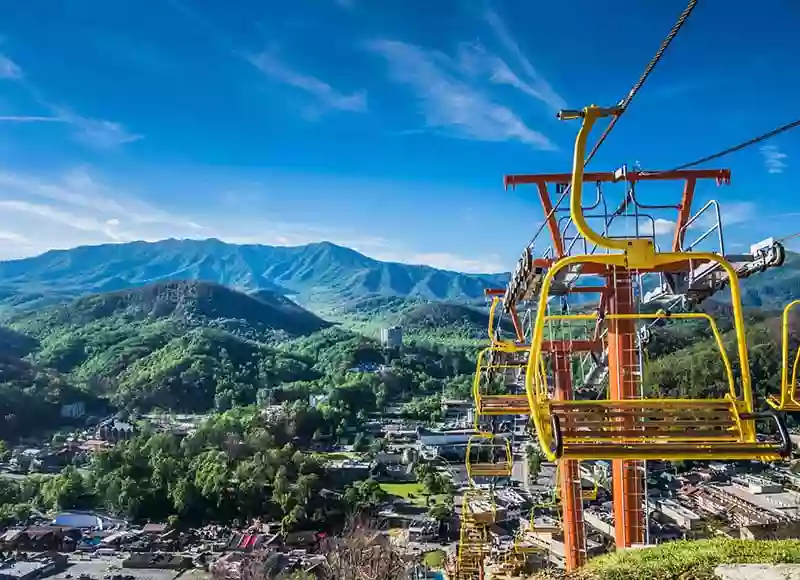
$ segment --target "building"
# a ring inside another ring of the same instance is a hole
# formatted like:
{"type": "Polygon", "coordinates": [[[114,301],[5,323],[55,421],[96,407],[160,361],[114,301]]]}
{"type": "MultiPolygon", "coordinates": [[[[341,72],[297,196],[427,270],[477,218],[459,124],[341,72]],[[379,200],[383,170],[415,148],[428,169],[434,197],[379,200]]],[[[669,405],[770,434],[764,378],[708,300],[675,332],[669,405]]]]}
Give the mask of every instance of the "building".
{"type": "Polygon", "coordinates": [[[81,536],[79,529],[62,526],[33,526],[23,529],[9,530],[0,540],[4,549],[31,552],[66,552],[73,551],[81,536]]]}
{"type": "Polygon", "coordinates": [[[190,557],[176,554],[160,553],[136,553],[131,555],[122,562],[122,568],[139,569],[163,569],[180,570],[192,568],[192,561],[190,557]]]}
{"type": "Polygon", "coordinates": [[[93,512],[75,511],[57,513],[52,522],[54,526],[66,527],[87,530],[91,529],[106,530],[113,528],[123,528],[128,525],[124,520],[107,517],[93,512]]]}
{"type": "Polygon", "coordinates": [[[403,346],[402,329],[400,326],[393,326],[388,328],[381,328],[380,334],[381,344],[383,348],[400,348],[403,346]]]}
{"type": "Polygon", "coordinates": [[[442,400],[441,406],[443,414],[443,420],[446,422],[454,422],[466,424],[470,424],[474,422],[474,402],[471,400],[442,400]]]}
{"type": "Polygon", "coordinates": [[[749,474],[739,477],[735,477],[731,480],[737,484],[746,487],[751,494],[776,494],[784,492],[783,487],[780,483],[778,483],[765,478],[749,474]]]}
{"type": "Polygon", "coordinates": [[[111,418],[100,423],[97,428],[95,435],[96,439],[107,441],[117,441],[131,438],[135,433],[135,427],[131,423],[114,418],[111,418]]]}
{"type": "Polygon", "coordinates": [[[31,580],[48,576],[66,567],[67,561],[67,557],[60,554],[53,554],[45,557],[21,560],[22,559],[11,559],[3,561],[0,565],[0,580],[31,580]]]}
{"type": "Polygon", "coordinates": [[[373,464],[368,462],[358,461],[350,459],[335,461],[331,461],[326,464],[326,468],[333,476],[341,486],[366,479],[372,474],[373,468],[373,464]]]}
{"type": "Polygon", "coordinates": [[[408,528],[408,540],[415,542],[423,542],[435,540],[438,535],[439,526],[437,521],[429,519],[428,519],[414,521],[408,528]]]}
{"type": "Polygon", "coordinates": [[[701,516],[673,501],[665,499],[655,502],[655,507],[667,518],[683,529],[692,530],[702,528],[702,520],[701,516]]]}
{"type": "MultiPolygon", "coordinates": [[[[417,431],[417,445],[421,455],[429,459],[435,456],[439,455],[449,460],[459,461],[464,459],[468,442],[478,432],[473,429],[461,429],[436,431],[419,427],[417,431]]],[[[510,433],[497,433],[497,438],[508,438],[510,433]]]]}

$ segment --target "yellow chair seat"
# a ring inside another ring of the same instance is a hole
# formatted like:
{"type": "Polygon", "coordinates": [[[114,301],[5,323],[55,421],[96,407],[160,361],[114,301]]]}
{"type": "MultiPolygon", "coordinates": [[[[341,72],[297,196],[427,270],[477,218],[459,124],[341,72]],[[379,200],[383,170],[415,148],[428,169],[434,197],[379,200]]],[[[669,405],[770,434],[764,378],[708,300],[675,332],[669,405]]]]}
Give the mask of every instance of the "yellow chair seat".
{"type": "Polygon", "coordinates": [[[734,402],[727,399],[689,400],[664,399],[635,400],[553,401],[549,405],[557,432],[555,436],[558,456],[569,459],[600,459],[615,458],[638,459],[755,459],[774,460],[787,456],[791,450],[788,434],[780,416],[773,413],[744,415],[738,413],[734,402]],[[759,442],[748,436],[745,424],[756,419],[772,419],[778,426],[781,442],[759,442]]]}

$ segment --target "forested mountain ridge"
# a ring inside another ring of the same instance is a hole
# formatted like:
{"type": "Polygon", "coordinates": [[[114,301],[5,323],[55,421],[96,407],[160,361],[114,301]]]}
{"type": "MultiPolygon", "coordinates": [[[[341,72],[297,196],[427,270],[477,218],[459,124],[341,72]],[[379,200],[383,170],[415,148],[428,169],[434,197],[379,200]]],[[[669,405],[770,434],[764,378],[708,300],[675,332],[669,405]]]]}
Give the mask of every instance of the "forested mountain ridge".
{"type": "Polygon", "coordinates": [[[143,320],[170,317],[194,326],[207,325],[219,320],[242,321],[255,331],[262,330],[282,331],[290,336],[306,334],[326,328],[330,324],[281,295],[263,290],[251,296],[216,283],[201,281],[168,281],[130,289],[91,295],[77,299],[63,306],[55,306],[14,316],[9,319],[10,326],[29,336],[37,338],[55,327],[88,325],[103,319],[117,316],[133,322],[143,320]]]}
{"type": "Polygon", "coordinates": [[[423,266],[384,262],[367,257],[351,249],[325,242],[293,247],[230,244],[215,239],[199,240],[180,240],[170,239],[156,242],[137,242],[80,247],[67,250],[53,250],[36,257],[0,262],[0,304],[17,307],[28,304],[34,307],[86,294],[119,290],[167,280],[204,280],[247,291],[265,290],[289,296],[302,303],[334,304],[371,295],[417,297],[429,300],[482,300],[484,288],[506,284],[507,275],[487,274],[466,274],[423,266]]]}
{"type": "Polygon", "coordinates": [[[234,403],[254,403],[257,389],[273,382],[314,379],[320,375],[311,369],[313,362],[276,349],[277,344],[327,328],[328,323],[283,297],[263,291],[254,297],[213,283],[191,281],[158,283],[135,289],[87,296],[70,303],[16,316],[9,321],[8,337],[23,336],[34,342],[30,357],[36,364],[62,373],[75,384],[94,394],[108,397],[118,405],[141,408],[163,407],[167,409],[206,410],[218,403],[224,407],[234,403]]]}
{"type": "MultiPolygon", "coordinates": [[[[6,315],[23,309],[32,310],[54,303],[64,303],[82,295],[127,289],[170,280],[199,280],[213,282],[247,292],[267,291],[288,297],[315,310],[346,306],[366,300],[399,298],[420,301],[481,303],[485,287],[505,287],[509,274],[466,274],[429,267],[378,261],[348,248],[325,242],[292,247],[229,244],[215,239],[199,240],[168,240],[154,242],[138,242],[79,247],[67,250],[52,250],[36,257],[0,262],[0,311],[6,315]]],[[[788,251],[785,264],[752,277],[743,283],[743,298],[746,305],[775,308],[792,297],[800,294],[800,256],[788,251]]]]}
{"type": "Polygon", "coordinates": [[[94,396],[106,397],[115,405],[133,410],[161,409],[198,412],[254,403],[267,396],[274,402],[307,398],[311,394],[334,394],[352,387],[360,395],[351,401],[355,412],[374,407],[377,400],[399,393],[413,395],[415,380],[421,384],[417,391],[424,394],[435,388],[441,392],[445,384],[429,382],[431,377],[466,375],[472,368],[467,356],[455,354],[447,360],[446,347],[441,352],[412,347],[407,351],[420,359],[384,376],[380,381],[346,376],[348,369],[386,362],[375,335],[368,337],[332,325],[283,296],[264,290],[249,295],[214,283],[192,281],[158,283],[133,289],[86,296],[67,303],[13,316],[0,334],[0,344],[7,343],[40,368],[44,368],[94,396]],[[368,385],[372,403],[366,398],[362,386],[368,385]]]}

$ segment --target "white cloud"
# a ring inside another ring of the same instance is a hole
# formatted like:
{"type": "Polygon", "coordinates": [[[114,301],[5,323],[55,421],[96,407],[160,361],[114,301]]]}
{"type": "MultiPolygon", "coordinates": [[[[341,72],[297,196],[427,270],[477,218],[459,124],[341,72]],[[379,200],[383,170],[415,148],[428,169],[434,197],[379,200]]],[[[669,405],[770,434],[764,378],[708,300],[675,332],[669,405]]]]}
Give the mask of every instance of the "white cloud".
{"type": "Polygon", "coordinates": [[[524,55],[504,24],[496,12],[488,10],[485,15],[486,20],[502,44],[517,61],[528,81],[524,82],[519,79],[504,62],[497,59],[495,73],[493,78],[494,82],[503,82],[511,85],[544,102],[556,110],[565,108],[566,102],[535,69],[530,62],[524,55]]]}
{"type": "Polygon", "coordinates": [[[46,179],[0,169],[0,241],[0,258],[14,258],[32,255],[51,249],[60,249],[83,245],[140,240],[153,241],[170,237],[210,237],[210,233],[191,219],[165,211],[99,182],[92,177],[85,168],[80,168],[46,179]],[[29,236],[29,232],[36,232],[36,236],[29,236]]]}
{"type": "Polygon", "coordinates": [[[656,218],[654,221],[655,234],[658,236],[661,235],[666,235],[674,233],[676,222],[669,220],[661,218],[656,218]]]}
{"type": "Polygon", "coordinates": [[[470,44],[464,43],[459,46],[457,66],[461,73],[472,78],[484,78],[494,84],[510,86],[533,98],[543,102],[553,109],[563,108],[565,102],[557,95],[553,95],[549,85],[543,89],[537,86],[542,83],[535,79],[530,83],[521,79],[504,60],[497,56],[489,53],[482,45],[475,43],[470,44]]]}
{"type": "Polygon", "coordinates": [[[300,90],[314,97],[316,107],[310,112],[315,116],[330,110],[334,110],[354,112],[365,112],[367,108],[366,91],[360,90],[347,95],[335,89],[329,84],[315,77],[305,74],[293,69],[282,62],[273,54],[269,52],[248,56],[249,62],[268,77],[280,83],[285,84],[300,90]]]}
{"type": "Polygon", "coordinates": [[[482,92],[445,69],[465,70],[466,65],[453,60],[443,53],[425,50],[413,45],[397,41],[382,40],[370,43],[370,49],[385,58],[389,65],[391,78],[397,83],[409,86],[419,101],[429,127],[445,130],[455,137],[484,141],[520,141],[541,150],[553,150],[558,149],[545,135],[528,127],[511,109],[495,102],[482,92]]]}
{"type": "Polygon", "coordinates": [[[0,79],[10,79],[14,80],[22,78],[22,71],[20,67],[10,59],[0,53],[0,79]]]}
{"type": "Polygon", "coordinates": [[[143,135],[130,133],[119,123],[103,120],[91,119],[79,116],[73,116],[67,119],[77,130],[75,135],[76,139],[89,146],[101,149],[108,149],[115,148],[124,144],[134,142],[142,139],[143,135]]]}
{"type": "Polygon", "coordinates": [[[55,122],[62,123],[67,121],[60,117],[48,116],[0,116],[0,122],[15,122],[22,123],[45,122],[55,122]]]}
{"type": "Polygon", "coordinates": [[[61,119],[72,126],[75,131],[74,135],[75,139],[87,146],[99,149],[113,149],[127,143],[131,143],[143,139],[142,135],[130,133],[120,123],[99,119],[93,119],[79,115],[64,107],[46,105],[61,119]]]}
{"type": "Polygon", "coordinates": [[[31,245],[30,240],[26,237],[22,235],[15,232],[5,231],[0,231],[0,240],[2,240],[16,244],[25,245],[31,245]]]}
{"type": "Polygon", "coordinates": [[[36,101],[45,108],[49,109],[53,116],[27,115],[1,116],[0,121],[11,122],[47,122],[66,123],[75,129],[74,135],[77,140],[88,146],[101,149],[110,149],[128,143],[140,140],[144,136],[128,132],[121,124],[106,120],[89,118],[75,113],[65,107],[53,105],[43,98],[36,88],[24,80],[21,68],[8,58],[0,54],[0,78],[12,79],[28,90],[36,101]]]}
{"type": "Polygon", "coordinates": [[[370,252],[368,249],[361,250],[378,260],[397,262],[414,265],[426,265],[441,269],[469,273],[498,273],[504,271],[501,259],[497,255],[479,256],[471,258],[445,252],[416,252],[412,251],[383,253],[379,252],[370,252]]]}
{"type": "Polygon", "coordinates": [[[351,10],[355,8],[356,2],[355,0],[335,0],[336,4],[340,7],[349,10],[351,10]]]}
{"type": "Polygon", "coordinates": [[[768,172],[772,174],[781,174],[788,166],[786,162],[788,155],[780,151],[776,145],[764,145],[760,147],[760,152],[764,158],[764,162],[768,172]]]}
{"type": "MultiPolygon", "coordinates": [[[[737,226],[751,222],[759,216],[758,207],[755,203],[748,201],[732,201],[722,201],[719,205],[721,222],[723,231],[732,226],[737,226]]],[[[716,214],[713,208],[709,208],[689,226],[688,231],[694,232],[695,236],[715,226],[717,222],[716,214]]],[[[715,251],[718,250],[718,233],[712,233],[703,243],[713,245],[715,251]]],[[[693,213],[699,210],[703,204],[696,201],[694,206],[693,213]]],[[[689,244],[694,238],[687,233],[685,243],[689,244]]]]}
{"type": "Polygon", "coordinates": [[[108,219],[119,221],[118,216],[123,216],[126,221],[141,224],[165,224],[193,229],[199,228],[198,224],[179,216],[172,215],[130,196],[99,183],[83,168],[77,168],[64,174],[53,180],[46,182],[27,175],[0,169],[0,192],[10,192],[15,195],[23,195],[27,197],[42,198],[57,202],[62,205],[114,216],[108,219]]]}
{"type": "Polygon", "coordinates": [[[19,213],[30,214],[48,221],[55,222],[82,231],[103,233],[112,241],[118,242],[131,241],[112,232],[104,223],[92,218],[62,210],[50,205],[32,203],[20,200],[0,200],[0,210],[19,213]]]}

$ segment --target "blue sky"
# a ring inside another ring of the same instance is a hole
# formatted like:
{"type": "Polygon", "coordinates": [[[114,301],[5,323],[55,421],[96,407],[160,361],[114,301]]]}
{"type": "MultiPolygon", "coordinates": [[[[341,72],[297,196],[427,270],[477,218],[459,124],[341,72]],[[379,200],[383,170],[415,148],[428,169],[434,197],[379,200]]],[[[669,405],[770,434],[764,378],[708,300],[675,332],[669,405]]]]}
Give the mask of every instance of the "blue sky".
{"type": "MultiPolygon", "coordinates": [[[[326,239],[380,258],[471,271],[497,271],[511,268],[542,216],[532,187],[503,192],[503,174],[569,171],[576,125],[555,120],[558,108],[617,103],[625,95],[686,3],[682,1],[644,2],[405,0],[214,1],[210,0],[28,0],[3,13],[0,38],[0,259],[78,245],[171,237],[213,237],[244,243],[297,244],[326,239]]],[[[794,119],[800,92],[798,70],[800,6],[789,0],[762,0],[757,11],[743,1],[701,3],[591,167],[603,171],[638,162],[646,169],[665,169],[731,145],[794,119]]],[[[716,162],[734,171],[731,187],[703,186],[698,192],[699,200],[721,199],[730,249],[800,230],[800,205],[796,191],[800,138],[800,130],[716,162]]],[[[637,195],[646,203],[677,201],[680,185],[670,188],[641,186],[637,195]]],[[[659,234],[668,231],[672,215],[660,215],[659,234]]]]}

